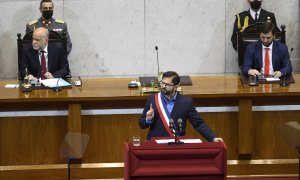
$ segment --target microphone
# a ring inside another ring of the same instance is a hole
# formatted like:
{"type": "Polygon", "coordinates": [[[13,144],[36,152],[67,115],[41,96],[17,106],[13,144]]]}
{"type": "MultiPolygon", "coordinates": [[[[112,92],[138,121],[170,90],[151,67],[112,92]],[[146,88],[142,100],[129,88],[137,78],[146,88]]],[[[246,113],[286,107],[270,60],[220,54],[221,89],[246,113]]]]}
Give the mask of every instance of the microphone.
{"type": "Polygon", "coordinates": [[[171,119],[169,121],[169,127],[172,132],[173,132],[174,126],[174,121],[175,120],[171,119]]]}
{"type": "MultiPolygon", "coordinates": [[[[280,85],[283,87],[285,87],[289,85],[290,84],[289,81],[287,83],[286,78],[286,71],[283,76],[283,79],[281,83],[280,81],[280,85]]],[[[290,58],[294,49],[293,46],[290,50],[289,59],[287,66],[290,70],[291,67],[290,60],[290,58]]]]}
{"type": "Polygon", "coordinates": [[[157,72],[158,76],[160,72],[159,64],[158,53],[158,46],[155,46],[155,48],[157,56],[157,64],[158,74],[157,72]]]}
{"type": "Polygon", "coordinates": [[[181,118],[179,118],[177,122],[178,124],[180,134],[182,131],[183,122],[181,118]]]}
{"type": "MultiPolygon", "coordinates": [[[[58,86],[59,81],[62,77],[62,75],[61,73],[57,81],[56,85],[57,86],[51,89],[55,92],[56,92],[56,93],[61,91],[62,89],[63,88],[58,86]]],[[[62,70],[66,70],[66,68],[68,65],[68,63],[66,63],[65,66],[63,66],[62,70]]]]}
{"type": "Polygon", "coordinates": [[[293,46],[290,50],[289,58],[290,56],[291,58],[292,53],[294,49],[293,46]]]}

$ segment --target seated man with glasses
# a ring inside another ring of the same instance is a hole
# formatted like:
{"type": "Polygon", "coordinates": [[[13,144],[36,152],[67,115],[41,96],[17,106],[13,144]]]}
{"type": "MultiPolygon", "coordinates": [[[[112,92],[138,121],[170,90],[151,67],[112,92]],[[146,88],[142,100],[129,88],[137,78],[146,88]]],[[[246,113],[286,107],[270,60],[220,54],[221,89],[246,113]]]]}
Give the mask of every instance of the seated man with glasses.
{"type": "Polygon", "coordinates": [[[174,137],[173,134],[169,128],[169,120],[172,119],[174,120],[174,128],[179,132],[178,136],[184,136],[187,119],[189,119],[194,128],[203,136],[206,140],[216,142],[223,141],[222,139],[217,137],[207,125],[200,117],[193,104],[192,98],[182,95],[177,92],[177,89],[180,83],[180,77],[176,72],[172,71],[168,71],[163,74],[162,79],[160,86],[161,92],[154,94],[150,95],[144,108],[143,113],[139,120],[140,127],[144,129],[149,128],[147,139],[151,139],[153,137],[174,137]],[[179,129],[176,125],[178,124],[178,119],[182,119],[182,131],[179,131],[179,129]]]}

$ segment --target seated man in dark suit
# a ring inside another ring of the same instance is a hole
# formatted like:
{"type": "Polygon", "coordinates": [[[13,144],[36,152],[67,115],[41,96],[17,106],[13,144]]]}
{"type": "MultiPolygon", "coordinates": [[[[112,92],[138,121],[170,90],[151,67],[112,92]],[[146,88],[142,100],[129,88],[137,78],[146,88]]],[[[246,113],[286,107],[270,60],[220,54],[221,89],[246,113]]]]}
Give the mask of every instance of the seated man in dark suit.
{"type": "Polygon", "coordinates": [[[236,19],[234,24],[233,31],[231,39],[232,43],[234,49],[237,50],[237,32],[242,32],[250,25],[257,24],[255,23],[262,22],[270,22],[274,24],[277,27],[276,21],[274,13],[269,12],[261,8],[261,6],[262,0],[246,0],[248,1],[250,5],[250,9],[247,11],[242,12],[236,15],[236,19]]]}
{"type": "Polygon", "coordinates": [[[29,80],[36,80],[39,78],[45,79],[56,78],[64,78],[68,73],[66,69],[68,62],[67,57],[64,50],[62,46],[60,46],[50,43],[48,44],[49,31],[45,28],[41,27],[36,29],[33,33],[32,40],[32,46],[27,46],[23,47],[21,65],[21,74],[24,78],[26,67],[29,72],[29,80]]]}
{"type": "Polygon", "coordinates": [[[282,75],[291,74],[292,70],[288,49],[286,45],[274,40],[275,38],[275,26],[271,23],[262,23],[262,31],[260,34],[260,40],[247,46],[242,72],[245,76],[250,75],[256,76],[262,74],[266,76],[271,75],[277,78],[281,77],[282,75]]]}
{"type": "MultiPolygon", "coordinates": [[[[147,139],[151,139],[151,137],[163,137],[167,136],[174,137],[173,134],[169,128],[169,120],[172,119],[175,121],[175,125],[177,124],[177,120],[181,118],[183,122],[182,125],[182,131],[180,131],[178,135],[182,136],[185,135],[185,129],[188,118],[195,129],[201,134],[209,141],[215,141],[213,142],[224,141],[220,138],[216,137],[212,131],[202,119],[201,119],[193,105],[192,98],[179,94],[177,91],[180,82],[180,78],[177,73],[172,71],[168,71],[163,74],[162,80],[160,84],[161,89],[160,93],[153,94],[149,96],[142,115],[139,120],[139,124],[142,129],[150,128],[147,139]]],[[[178,130],[178,126],[174,128],[178,130]]]]}

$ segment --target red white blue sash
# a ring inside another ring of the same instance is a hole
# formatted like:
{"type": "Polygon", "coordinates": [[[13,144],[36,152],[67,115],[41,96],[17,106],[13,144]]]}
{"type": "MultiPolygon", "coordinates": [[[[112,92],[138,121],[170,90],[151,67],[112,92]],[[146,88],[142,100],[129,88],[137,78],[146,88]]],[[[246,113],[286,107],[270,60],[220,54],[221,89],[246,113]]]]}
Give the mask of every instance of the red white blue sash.
{"type": "Polygon", "coordinates": [[[169,118],[167,114],[168,113],[164,107],[162,101],[161,94],[160,92],[155,94],[155,102],[157,109],[159,113],[159,115],[164,125],[167,132],[168,132],[169,136],[174,137],[174,135],[169,128],[169,118]]]}

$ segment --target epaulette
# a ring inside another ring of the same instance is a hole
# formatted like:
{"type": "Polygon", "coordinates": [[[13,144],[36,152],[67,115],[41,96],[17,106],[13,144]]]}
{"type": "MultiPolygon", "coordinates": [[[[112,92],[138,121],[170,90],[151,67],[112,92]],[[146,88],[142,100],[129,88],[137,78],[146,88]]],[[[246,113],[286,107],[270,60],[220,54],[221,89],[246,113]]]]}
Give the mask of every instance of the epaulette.
{"type": "Polygon", "coordinates": [[[38,20],[34,20],[28,23],[29,26],[30,24],[30,26],[38,22],[38,20]]]}
{"type": "Polygon", "coordinates": [[[63,24],[66,23],[62,20],[57,20],[56,18],[55,22],[58,23],[63,24]]]}

